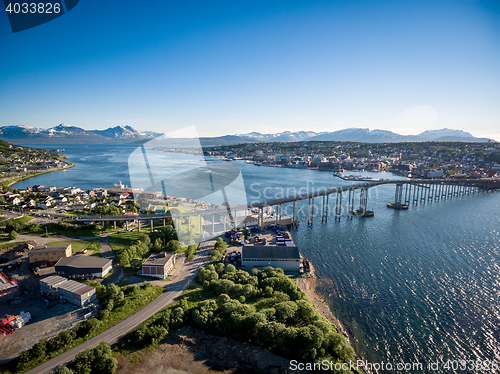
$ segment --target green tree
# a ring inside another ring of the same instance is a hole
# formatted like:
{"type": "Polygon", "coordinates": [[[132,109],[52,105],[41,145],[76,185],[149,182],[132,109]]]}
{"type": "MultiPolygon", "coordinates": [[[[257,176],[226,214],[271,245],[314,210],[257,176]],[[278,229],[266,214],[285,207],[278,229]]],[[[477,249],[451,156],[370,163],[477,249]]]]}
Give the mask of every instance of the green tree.
{"type": "Polygon", "coordinates": [[[167,248],[167,252],[169,252],[173,253],[173,252],[177,253],[181,251],[181,246],[179,241],[177,240],[171,240],[167,243],[166,250],[167,248]]]}
{"type": "Polygon", "coordinates": [[[217,301],[218,305],[222,306],[226,303],[232,299],[226,294],[220,294],[217,299],[217,301]]]}
{"type": "Polygon", "coordinates": [[[227,264],[225,270],[226,273],[232,273],[236,272],[236,267],[232,264],[227,264]]]}
{"type": "Polygon", "coordinates": [[[74,374],[74,372],[72,370],[65,366],[55,369],[57,370],[54,371],[50,373],[54,374],[74,374]]]}
{"type": "Polygon", "coordinates": [[[153,251],[158,252],[160,252],[162,248],[163,244],[160,238],[158,238],[154,241],[153,250],[153,251]]]}

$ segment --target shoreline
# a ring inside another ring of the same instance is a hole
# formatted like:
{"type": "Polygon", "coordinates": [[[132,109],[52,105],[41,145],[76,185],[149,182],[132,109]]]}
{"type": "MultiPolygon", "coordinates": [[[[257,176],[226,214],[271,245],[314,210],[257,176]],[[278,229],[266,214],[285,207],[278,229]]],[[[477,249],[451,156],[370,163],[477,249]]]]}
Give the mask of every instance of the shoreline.
{"type": "MultiPolygon", "coordinates": [[[[55,170],[49,170],[35,173],[32,175],[27,175],[13,182],[8,183],[6,187],[11,187],[20,182],[31,178],[36,177],[41,175],[59,171],[61,171],[75,167],[75,163],[71,163],[66,166],[66,167],[54,169],[55,170]]],[[[13,178],[17,178],[19,177],[15,177],[13,178]]]]}
{"type": "MultiPolygon", "coordinates": [[[[336,327],[337,331],[345,337],[348,344],[354,351],[356,359],[365,360],[365,359],[360,351],[356,349],[356,345],[352,344],[355,338],[351,331],[343,324],[339,318],[337,318],[328,304],[326,298],[316,291],[316,282],[317,278],[314,274],[313,276],[307,277],[303,276],[295,279],[297,284],[306,295],[307,298],[313,303],[320,315],[336,327]]],[[[372,374],[372,372],[363,367],[359,369],[366,374],[372,374]]]]}

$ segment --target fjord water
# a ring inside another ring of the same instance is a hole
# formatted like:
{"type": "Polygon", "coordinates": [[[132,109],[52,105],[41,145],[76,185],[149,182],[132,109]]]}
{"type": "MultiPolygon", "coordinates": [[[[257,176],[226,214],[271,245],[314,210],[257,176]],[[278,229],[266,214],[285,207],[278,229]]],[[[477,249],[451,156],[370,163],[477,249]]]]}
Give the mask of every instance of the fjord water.
{"type": "MultiPolygon", "coordinates": [[[[409,211],[397,211],[386,208],[386,203],[394,199],[394,186],[388,185],[369,189],[368,209],[375,210],[375,218],[343,218],[337,223],[333,218],[334,198],[330,199],[330,216],[326,225],[317,217],[309,228],[305,222],[307,202],[301,203],[300,217],[303,221],[293,233],[294,239],[302,254],[314,263],[318,277],[318,289],[326,298],[339,318],[344,321],[355,337],[355,345],[369,361],[395,364],[399,362],[422,363],[427,373],[473,372],[442,368],[446,360],[500,360],[500,193],[483,193],[410,207],[409,211]],[[436,371],[426,369],[427,363],[440,361],[440,369],[436,371]]],[[[81,188],[110,187],[120,180],[129,185],[127,163],[128,155],[138,146],[124,145],[43,145],[39,148],[64,148],[66,156],[76,165],[73,169],[48,174],[18,183],[15,187],[21,188],[36,185],[76,186],[81,188]]],[[[320,188],[331,188],[357,183],[340,180],[328,172],[262,167],[236,162],[241,169],[249,202],[272,199],[320,188]]],[[[155,161],[174,165],[183,161],[183,155],[159,152],[155,161]]],[[[363,173],[376,178],[400,178],[387,173],[363,173]]],[[[321,198],[316,198],[315,214],[319,214],[321,198]]],[[[284,207],[284,213],[290,213],[290,207],[284,207]]]]}

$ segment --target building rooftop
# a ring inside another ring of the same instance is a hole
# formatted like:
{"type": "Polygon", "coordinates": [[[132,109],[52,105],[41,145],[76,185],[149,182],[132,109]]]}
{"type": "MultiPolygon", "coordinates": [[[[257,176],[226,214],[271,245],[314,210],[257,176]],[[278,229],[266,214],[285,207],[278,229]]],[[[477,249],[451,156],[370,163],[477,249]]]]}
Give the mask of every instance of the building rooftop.
{"type": "Polygon", "coordinates": [[[67,280],[67,281],[60,284],[57,288],[62,289],[75,294],[82,295],[88,292],[93,290],[94,288],[85,284],[72,280],[67,280]]]}
{"type": "Polygon", "coordinates": [[[68,281],[66,278],[57,275],[53,275],[51,276],[50,276],[40,279],[40,282],[45,284],[50,287],[52,287],[55,285],[68,281]]]}
{"type": "Polygon", "coordinates": [[[299,249],[295,246],[275,246],[271,245],[269,246],[244,246],[242,249],[242,259],[295,259],[300,260],[299,249]]]}
{"type": "Polygon", "coordinates": [[[112,260],[111,259],[94,257],[90,256],[82,255],[75,255],[77,256],[65,257],[61,258],[56,264],[55,267],[62,266],[67,266],[77,268],[103,268],[111,264],[112,260]]]}
{"type": "Polygon", "coordinates": [[[72,244],[65,244],[63,245],[50,245],[38,247],[36,247],[28,252],[32,253],[35,252],[37,253],[44,252],[55,252],[64,251],[72,244]]]}
{"type": "Polygon", "coordinates": [[[161,253],[149,256],[143,264],[143,265],[150,266],[164,266],[170,259],[174,254],[169,254],[165,252],[161,252],[161,253]]]}

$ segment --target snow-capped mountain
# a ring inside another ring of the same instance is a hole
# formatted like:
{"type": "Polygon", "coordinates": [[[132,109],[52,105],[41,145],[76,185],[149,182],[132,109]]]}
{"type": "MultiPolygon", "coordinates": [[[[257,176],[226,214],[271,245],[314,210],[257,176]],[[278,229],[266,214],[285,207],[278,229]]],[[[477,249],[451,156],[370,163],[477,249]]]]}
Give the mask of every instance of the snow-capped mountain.
{"type": "Polygon", "coordinates": [[[139,131],[127,125],[128,126],[118,126],[104,130],[92,130],[91,132],[102,136],[107,138],[116,139],[139,139],[149,137],[144,133],[139,131]]]}
{"type": "Polygon", "coordinates": [[[271,142],[275,141],[280,142],[289,142],[305,140],[317,135],[318,133],[311,131],[303,131],[295,132],[285,131],[281,133],[271,134],[262,134],[257,132],[253,132],[246,134],[240,134],[235,136],[253,139],[256,141],[265,142],[271,142]]]}
{"type": "Polygon", "coordinates": [[[403,136],[390,131],[377,129],[371,131],[367,128],[349,128],[332,132],[324,132],[316,136],[309,139],[310,140],[350,141],[361,142],[370,142],[374,143],[379,142],[392,142],[405,141],[403,136]]]}
{"type": "Polygon", "coordinates": [[[428,130],[421,133],[417,135],[420,139],[427,140],[445,139],[448,138],[457,139],[457,138],[461,139],[474,138],[472,134],[465,132],[461,130],[456,130],[444,128],[445,129],[433,130],[428,130]]]}
{"type": "Polygon", "coordinates": [[[59,143],[63,142],[74,143],[102,143],[120,141],[128,141],[126,142],[147,140],[157,136],[143,133],[134,129],[130,126],[119,126],[102,130],[86,130],[79,127],[61,124],[60,125],[47,129],[40,128],[24,125],[0,127],[0,138],[11,142],[28,143],[59,143]]]}
{"type": "MultiPolygon", "coordinates": [[[[264,134],[257,132],[235,135],[227,135],[216,137],[200,137],[200,143],[205,146],[221,145],[258,142],[283,142],[306,141],[342,141],[376,143],[397,142],[448,141],[477,142],[485,142],[490,140],[485,138],[477,138],[467,132],[461,130],[443,129],[425,131],[417,135],[401,135],[390,131],[378,129],[372,130],[365,128],[350,128],[336,131],[316,133],[312,131],[302,131],[294,132],[286,131],[279,133],[264,134]]],[[[103,143],[126,142],[141,142],[156,138],[164,134],[148,131],[141,132],[127,125],[113,127],[103,130],[87,130],[65,124],[61,124],[49,129],[45,129],[24,125],[0,127],[0,139],[20,143],[103,143]]],[[[192,144],[192,139],[169,139],[170,145],[177,145],[192,144]]]]}

